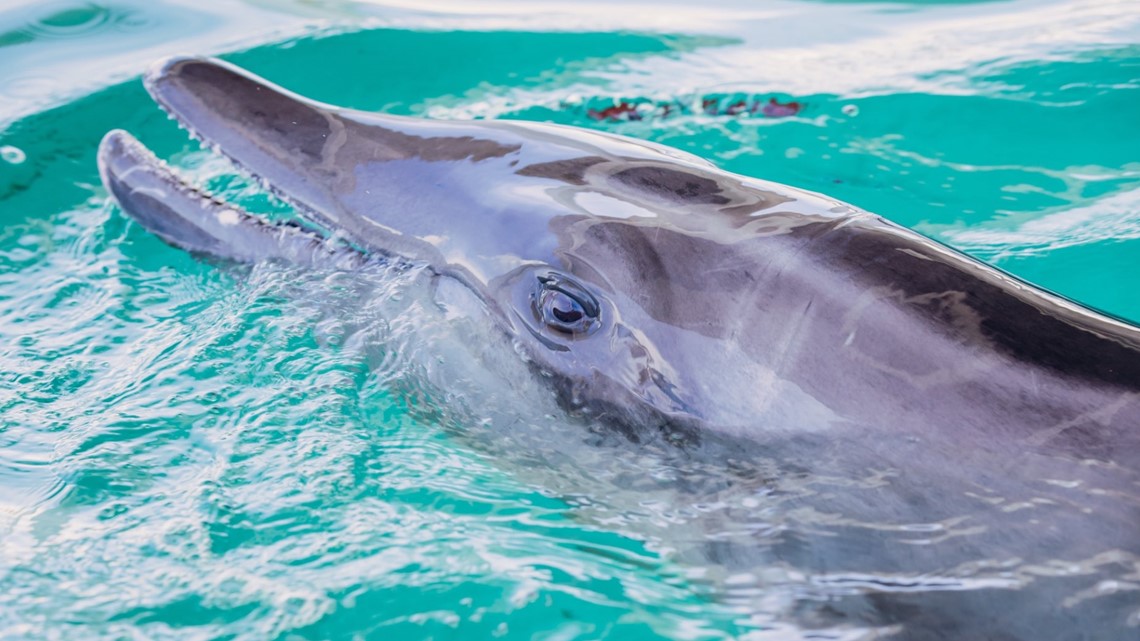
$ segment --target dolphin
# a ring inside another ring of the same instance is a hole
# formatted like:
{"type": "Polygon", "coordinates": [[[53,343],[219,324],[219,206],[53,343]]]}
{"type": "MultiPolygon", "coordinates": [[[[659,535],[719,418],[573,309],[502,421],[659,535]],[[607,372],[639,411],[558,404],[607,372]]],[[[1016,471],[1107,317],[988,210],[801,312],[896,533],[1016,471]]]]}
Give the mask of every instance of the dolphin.
{"type": "MultiPolygon", "coordinates": [[[[1140,609],[1126,598],[1077,599],[1072,611],[1058,605],[1100,581],[1135,582],[1140,562],[1140,328],[1059,297],[885,219],[815,193],[734,174],[679,150],[612,134],[537,122],[431,120],[357,111],[311,101],[230,64],[210,58],[176,57],[156,63],[143,78],[151,97],[193,135],[295,207],[303,223],[274,221],[213,198],[190,185],[123,130],[108,132],[97,154],[102,181],[126,214],[170,244],[189,251],[244,262],[272,260],[353,270],[375,261],[423,266],[441,301],[463,299],[508,343],[572,417],[622,439],[743,460],[775,459],[789,475],[804,470],[853,478],[876,469],[895,479],[848,493],[817,493],[794,507],[835,515],[842,536],[768,545],[763,557],[871,591],[874,617],[858,606],[830,605],[850,620],[864,618],[909,638],[985,638],[1001,611],[1018,613],[998,638],[1070,638],[1074,629],[1124,630],[1140,609]],[[960,576],[983,574],[980,563],[1012,558],[1075,564],[1073,584],[1025,571],[1001,585],[997,569],[976,589],[960,576]],[[950,543],[903,547],[874,524],[960,523],[975,527],[943,532],[950,543]],[[917,601],[904,578],[952,568],[960,580],[934,601],[917,601]],[[872,589],[854,578],[880,576],[872,589]],[[1032,519],[1007,508],[1026,504],[1032,519]]],[[[745,563],[753,546],[721,546],[708,554],[745,563]]]]}

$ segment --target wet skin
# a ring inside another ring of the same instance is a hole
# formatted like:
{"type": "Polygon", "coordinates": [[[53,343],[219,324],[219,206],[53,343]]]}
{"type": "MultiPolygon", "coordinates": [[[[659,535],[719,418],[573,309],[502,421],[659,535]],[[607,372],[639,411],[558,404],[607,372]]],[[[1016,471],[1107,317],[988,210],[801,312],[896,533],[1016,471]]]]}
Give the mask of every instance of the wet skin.
{"type": "MultiPolygon", "coordinates": [[[[513,341],[570,413],[636,441],[665,440],[679,448],[771,457],[795,467],[856,475],[869,469],[892,470],[900,480],[872,498],[818,496],[811,508],[856,516],[864,522],[928,522],[969,514],[987,530],[957,547],[892,551],[890,541],[855,531],[842,543],[781,544],[765,550],[784,563],[814,571],[926,572],[978,559],[1009,556],[1080,561],[1114,550],[1134,560],[1140,548],[1140,329],[1055,296],[908,230],[820,195],[724,172],[683,152],[599,132],[529,122],[424,120],[361,112],[314,103],[215,59],[171,59],[154,66],[145,83],[157,102],[199,138],[295,205],[311,227],[276,224],[196,192],[122,130],[108,133],[98,155],[104,184],[126,213],[176,247],[242,261],[274,259],[352,269],[376,259],[424,264],[438,284],[458,285],[480,302],[487,320],[513,341]],[[1057,509],[1045,525],[1029,524],[978,506],[978,492],[1015,500],[1088,501],[1081,509],[1057,509]],[[1048,480],[1104,489],[1078,498],[1053,496],[1048,480]],[[333,231],[351,246],[325,241],[333,231]]],[[[975,590],[941,606],[909,608],[908,595],[892,595],[864,620],[908,622],[904,638],[941,638],[950,623],[957,634],[984,634],[986,622],[953,613],[1005,608],[1019,613],[1002,638],[1048,638],[1055,605],[1047,591],[999,605],[975,590]]],[[[1119,602],[1064,616],[1095,627],[1124,625],[1119,602]]],[[[752,552],[733,548],[716,553],[744,558],[752,552]]]]}

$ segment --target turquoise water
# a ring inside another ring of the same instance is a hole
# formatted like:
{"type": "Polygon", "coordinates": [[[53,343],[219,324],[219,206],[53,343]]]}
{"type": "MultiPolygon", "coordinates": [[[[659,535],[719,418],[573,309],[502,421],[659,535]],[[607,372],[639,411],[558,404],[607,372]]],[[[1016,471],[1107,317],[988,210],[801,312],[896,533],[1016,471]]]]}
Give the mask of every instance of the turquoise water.
{"type": "MultiPolygon", "coordinates": [[[[827,534],[827,519],[789,518],[761,496],[735,490],[730,473],[689,462],[682,501],[677,463],[659,453],[588,446],[530,391],[479,379],[452,329],[424,312],[407,272],[369,280],[350,274],[308,273],[268,264],[236,269],[187,256],[131,224],[108,202],[95,170],[94,148],[107,129],[125,127],[209,189],[252,210],[289,213],[225,163],[197,147],[151,103],[137,79],[150,60],[176,52],[215,53],[305,95],[352,107],[426,116],[549,120],[651,139],[704,156],[725,169],[826,193],[905,224],[1082,303],[1140,322],[1140,10],[1133,2],[833,2],[608,4],[496,3],[492,5],[324,2],[28,2],[0,9],[0,597],[0,636],[7,638],[632,639],[801,638],[788,604],[813,596],[777,566],[745,569],[702,553],[709,541],[800,529],[827,534]],[[803,107],[790,116],[730,115],[730,105],[774,100],[803,107]],[[597,118],[598,112],[624,103],[644,115],[597,118]]],[[[818,635],[859,632],[841,625],[818,635]]]]}

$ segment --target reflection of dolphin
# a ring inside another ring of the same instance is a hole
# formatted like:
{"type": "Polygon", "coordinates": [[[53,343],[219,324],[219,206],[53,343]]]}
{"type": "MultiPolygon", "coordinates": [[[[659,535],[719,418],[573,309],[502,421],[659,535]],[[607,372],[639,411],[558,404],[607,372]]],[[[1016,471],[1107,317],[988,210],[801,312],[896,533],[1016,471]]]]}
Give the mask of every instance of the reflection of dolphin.
{"type": "MultiPolygon", "coordinates": [[[[1140,550],[1140,330],[1054,296],[882,219],[816,195],[726,173],[681,152],[608,134],[536,123],[431,121],[352,111],[314,103],[215,60],[174,59],[157,66],[146,79],[153,97],[196,136],[262,180],[311,222],[311,228],[271,223],[194,191],[123,131],[108,133],[98,154],[104,183],[126,212],[174,246],[240,260],[277,259],[353,266],[378,255],[427,265],[440,291],[468,291],[571,411],[643,441],[658,438],[695,448],[710,441],[815,467],[892,470],[906,480],[902,489],[855,506],[822,494],[811,508],[904,524],[992,511],[976,537],[919,562],[926,549],[890,550],[891,540],[869,528],[831,556],[788,543],[776,552],[800,566],[855,572],[864,558],[877,558],[883,571],[934,571],[972,560],[1035,556],[1081,563],[1114,551],[1133,561],[1140,550]],[[1024,519],[1001,516],[998,507],[1038,500],[1061,507],[1035,523],[1040,507],[1024,519]],[[331,245],[320,230],[335,232],[349,244],[331,245]]],[[[1030,615],[1045,623],[1060,607],[1042,597],[1030,615]]],[[[945,610],[987,605],[983,599],[946,605],[945,610]]]]}

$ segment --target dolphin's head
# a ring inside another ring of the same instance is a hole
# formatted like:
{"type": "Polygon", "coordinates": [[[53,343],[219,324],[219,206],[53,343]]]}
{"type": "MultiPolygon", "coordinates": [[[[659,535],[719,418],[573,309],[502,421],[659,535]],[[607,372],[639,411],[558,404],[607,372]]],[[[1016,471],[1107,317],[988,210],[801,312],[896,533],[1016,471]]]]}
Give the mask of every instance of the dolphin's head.
{"type": "MultiPolygon", "coordinates": [[[[363,253],[428,264],[441,291],[470,293],[540,375],[548,379],[566,407],[624,427],[659,429],[683,437],[699,424],[740,425],[793,401],[804,421],[803,392],[782,387],[776,371],[798,314],[811,304],[811,292],[787,295],[802,284],[795,276],[801,250],[812,238],[851,217],[850,209],[805,192],[724,173],[695,157],[648,143],[597,132],[532,122],[424,120],[347,110],[307,100],[226,63],[211,59],[179,58],[162,61],[147,74],[146,85],[157,102],[197,138],[258,178],[311,222],[315,232],[336,232],[363,253]]],[[[209,199],[184,197],[189,189],[121,131],[111,133],[99,155],[105,182],[127,212],[175,245],[245,259],[272,252],[256,233],[242,235],[248,215],[209,199]]]]}

